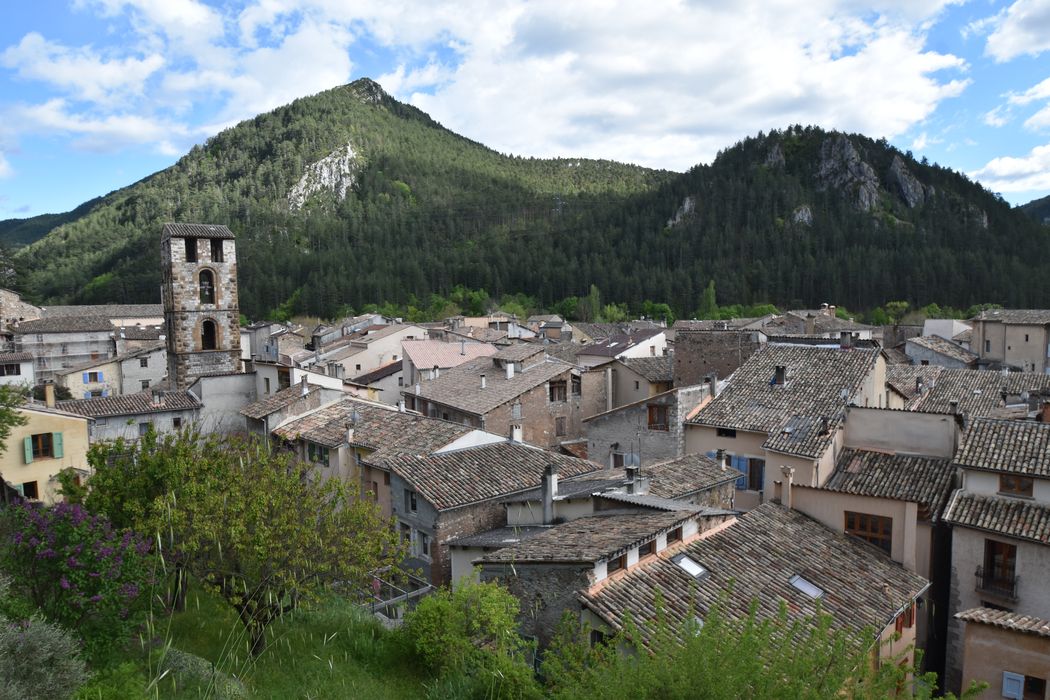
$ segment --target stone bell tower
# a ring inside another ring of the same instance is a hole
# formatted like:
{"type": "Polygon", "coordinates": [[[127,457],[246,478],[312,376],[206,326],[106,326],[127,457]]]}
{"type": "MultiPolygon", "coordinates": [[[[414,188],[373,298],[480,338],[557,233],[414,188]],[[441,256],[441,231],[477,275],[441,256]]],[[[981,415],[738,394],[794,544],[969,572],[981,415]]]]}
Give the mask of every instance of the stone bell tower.
{"type": "Polygon", "coordinates": [[[208,374],[235,372],[240,369],[240,339],[235,236],[226,226],[216,225],[171,223],[164,225],[161,239],[163,280],[162,289],[168,356],[168,377],[174,389],[186,389],[196,377],[208,374]]]}

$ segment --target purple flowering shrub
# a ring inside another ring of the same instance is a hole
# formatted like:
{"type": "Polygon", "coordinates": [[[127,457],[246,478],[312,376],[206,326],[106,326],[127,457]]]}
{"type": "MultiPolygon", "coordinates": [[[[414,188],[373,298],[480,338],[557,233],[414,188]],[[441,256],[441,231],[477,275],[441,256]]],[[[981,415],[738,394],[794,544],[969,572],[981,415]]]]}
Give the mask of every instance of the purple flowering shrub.
{"type": "Polygon", "coordinates": [[[8,507],[8,538],[4,565],[13,578],[13,583],[48,619],[81,635],[90,653],[101,653],[127,640],[134,628],[141,620],[152,579],[152,561],[150,542],[136,533],[114,530],[105,516],[91,514],[80,505],[61,503],[48,508],[21,503],[8,507]]]}

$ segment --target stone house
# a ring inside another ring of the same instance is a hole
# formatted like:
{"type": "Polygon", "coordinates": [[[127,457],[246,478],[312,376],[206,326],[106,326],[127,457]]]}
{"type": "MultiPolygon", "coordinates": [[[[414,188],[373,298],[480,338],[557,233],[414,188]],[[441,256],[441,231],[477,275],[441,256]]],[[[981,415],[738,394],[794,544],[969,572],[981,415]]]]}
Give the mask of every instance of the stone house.
{"type": "Polygon", "coordinates": [[[745,474],[738,489],[736,506],[745,510],[773,498],[773,481],[779,478],[781,466],[795,467],[794,483],[819,486],[833,470],[841,444],[847,405],[882,407],[886,404],[886,365],[877,345],[852,340],[848,335],[832,348],[821,342],[767,343],[737,369],[727,387],[686,421],[686,454],[699,453],[714,456],[719,449],[730,456],[732,466],[745,474]],[[776,468],[765,468],[771,462],[776,468]]]}
{"type": "Polygon", "coordinates": [[[72,395],[88,398],[137,393],[148,389],[162,386],[167,377],[167,354],[164,345],[135,350],[103,360],[88,363],[72,369],[58,371],[55,383],[70,390],[72,395]]]}
{"type": "Polygon", "coordinates": [[[442,372],[467,362],[494,355],[500,350],[494,344],[462,340],[456,343],[433,339],[402,340],[403,368],[404,386],[410,386],[433,379],[442,372]]]}
{"type": "Polygon", "coordinates": [[[685,419],[709,398],[710,384],[673,389],[652,395],[612,410],[585,418],[583,422],[587,443],[588,458],[611,467],[621,467],[631,464],[647,465],[680,457],[685,453],[685,419]]]}
{"type": "Polygon", "coordinates": [[[372,326],[355,332],[340,339],[300,364],[306,367],[324,368],[329,375],[342,377],[355,377],[403,359],[402,341],[426,338],[426,330],[417,325],[391,324],[392,325],[372,326]]]}
{"type": "Polygon", "coordinates": [[[728,377],[766,342],[766,336],[761,331],[724,328],[700,328],[680,327],[676,332],[673,359],[673,380],[676,385],[687,386],[728,377]]]}
{"type": "Polygon", "coordinates": [[[1050,373],[1050,310],[987,309],[969,321],[973,324],[970,348],[979,355],[980,366],[989,368],[1007,367],[1027,372],[1050,373]]]}
{"type": "Polygon", "coordinates": [[[88,476],[89,418],[54,407],[53,392],[50,396],[52,405],[27,403],[18,408],[18,413],[27,419],[27,424],[13,427],[4,451],[0,456],[0,482],[9,482],[23,497],[51,504],[59,500],[57,474],[64,469],[73,468],[83,477],[88,476]]]}
{"type": "Polygon", "coordinates": [[[56,316],[21,322],[9,328],[13,335],[15,352],[29,353],[35,360],[35,376],[38,383],[56,379],[58,372],[80,366],[90,362],[110,359],[116,354],[113,336],[115,329],[109,319],[99,316],[78,315],[74,316],[56,316]]]}
{"type": "Polygon", "coordinates": [[[617,359],[652,357],[660,357],[667,353],[666,330],[655,328],[625,333],[618,333],[606,338],[586,344],[577,353],[577,364],[585,368],[593,367],[617,359]]]}
{"type": "Polygon", "coordinates": [[[9,327],[22,321],[38,319],[42,313],[40,308],[22,300],[21,295],[14,291],[4,288],[0,288],[0,332],[6,332],[9,327]]]}
{"type": "Polygon", "coordinates": [[[56,404],[63,411],[92,419],[90,430],[90,439],[92,443],[119,439],[132,440],[144,435],[151,427],[156,433],[168,433],[177,432],[198,422],[202,403],[190,391],[167,391],[154,389],[135,394],[61,401],[56,404]]]}
{"type": "Polygon", "coordinates": [[[1050,397],[1050,375],[1027,372],[1001,372],[952,369],[929,365],[893,365],[886,368],[889,408],[936,413],[958,412],[968,417],[1003,417],[1026,418],[1036,414],[1050,397]]]}
{"type": "Polygon", "coordinates": [[[574,366],[549,357],[540,345],[521,344],[507,347],[491,357],[480,358],[439,373],[436,378],[407,387],[403,392],[407,408],[433,417],[460,423],[544,447],[555,447],[582,437],[582,385],[579,370],[574,366]]]}
{"type": "Polygon", "coordinates": [[[0,353],[0,384],[19,387],[32,387],[36,385],[34,356],[26,352],[11,352],[9,353],[0,353]]]}
{"type": "MultiPolygon", "coordinates": [[[[987,630],[970,632],[968,617],[985,615],[973,609],[1000,610],[1044,620],[1050,619],[1050,523],[1050,423],[980,418],[974,420],[954,461],[961,474],[961,485],[952,495],[943,517],[952,527],[950,614],[971,612],[951,620],[948,633],[946,688],[959,690],[964,673],[963,661],[973,653],[966,649],[967,639],[976,644],[978,636],[987,636],[987,630]]],[[[1012,662],[1023,655],[1026,642],[1017,647],[1005,647],[982,663],[986,666],[994,661],[1002,672],[1015,672],[1012,662]]],[[[1023,635],[1009,638],[1023,643],[1023,635]]],[[[1038,678],[1046,683],[1046,674],[1038,678]]]]}
{"type": "Polygon", "coordinates": [[[390,405],[397,405],[401,400],[401,391],[404,385],[403,360],[398,360],[381,366],[366,373],[353,377],[351,381],[356,384],[366,388],[375,394],[375,400],[390,405]]]}
{"type": "Polygon", "coordinates": [[[259,435],[268,436],[278,427],[287,421],[303,415],[313,410],[345,398],[345,394],[341,391],[308,383],[308,377],[304,376],[299,383],[271,394],[265,395],[241,409],[239,413],[245,417],[248,432],[259,435]]]}
{"type": "Polygon", "coordinates": [[[914,365],[935,365],[955,369],[976,369],[978,356],[954,342],[938,336],[919,336],[906,340],[905,353],[914,365]]]}
{"type": "Polygon", "coordinates": [[[597,471],[600,467],[590,462],[521,443],[505,440],[500,442],[454,449],[443,449],[426,456],[404,453],[386,459],[384,465],[389,471],[393,514],[403,535],[410,543],[411,555],[403,564],[411,569],[418,569],[435,585],[451,583],[452,563],[449,545],[451,541],[507,525],[507,515],[503,499],[516,493],[533,489],[550,465],[554,465],[558,473],[575,476],[597,471]]]}
{"type": "Polygon", "coordinates": [[[1045,699],[1050,678],[1050,620],[1007,610],[979,607],[956,613],[955,618],[965,625],[962,665],[962,686],[966,687],[973,681],[988,683],[988,695],[1020,700],[1045,699]]]}

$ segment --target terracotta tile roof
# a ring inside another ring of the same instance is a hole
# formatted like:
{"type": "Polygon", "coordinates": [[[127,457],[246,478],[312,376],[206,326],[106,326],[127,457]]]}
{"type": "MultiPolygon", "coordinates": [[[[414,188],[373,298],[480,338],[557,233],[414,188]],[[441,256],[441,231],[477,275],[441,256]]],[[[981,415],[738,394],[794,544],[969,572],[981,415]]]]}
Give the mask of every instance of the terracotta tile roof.
{"type": "MultiPolygon", "coordinates": [[[[303,396],[303,388],[299,383],[281,390],[271,395],[247,405],[238,412],[243,415],[253,419],[260,420],[271,414],[292,404],[303,396]]],[[[317,386],[307,385],[307,395],[318,390],[317,386]]]]}
{"type": "Polygon", "coordinates": [[[77,315],[102,317],[111,319],[120,318],[155,317],[162,317],[164,312],[163,304],[105,304],[103,305],[59,305],[40,307],[41,315],[45,318],[58,316],[65,317],[77,315]]]}
{"type": "Polygon", "coordinates": [[[973,331],[969,328],[953,336],[952,340],[958,343],[962,343],[964,342],[968,343],[972,341],[972,337],[973,331]]]}
{"type": "Polygon", "coordinates": [[[235,237],[231,230],[224,225],[180,223],[168,223],[163,225],[162,234],[162,240],[166,240],[172,237],[189,238],[208,238],[231,239],[235,237]]]}
{"type": "Polygon", "coordinates": [[[0,364],[7,363],[15,363],[30,362],[34,360],[33,354],[26,352],[15,352],[13,353],[4,353],[0,354],[0,364]]]}
{"type": "Polygon", "coordinates": [[[367,385],[398,373],[402,371],[403,367],[403,359],[397,361],[388,363],[369,372],[354,377],[351,381],[361,384],[367,385]]]}
{"type": "Polygon", "coordinates": [[[71,316],[53,316],[32,320],[23,321],[11,325],[10,330],[15,334],[50,333],[89,332],[113,332],[118,330],[107,317],[101,316],[69,315],[71,316]]]}
{"type": "Polygon", "coordinates": [[[492,358],[496,360],[514,362],[522,362],[531,358],[541,355],[546,351],[544,345],[525,343],[517,343],[501,349],[492,358]]]}
{"type": "Polygon", "coordinates": [[[954,461],[961,467],[992,471],[1016,473],[1045,478],[1050,478],[1050,424],[1030,421],[984,419],[973,420],[954,461]]]}
{"type": "Polygon", "coordinates": [[[761,326],[762,330],[772,333],[779,333],[789,335],[806,334],[807,315],[812,314],[815,334],[823,334],[846,330],[873,330],[873,327],[827,314],[817,310],[799,310],[787,312],[771,318],[761,326]]]}
{"type": "Polygon", "coordinates": [[[685,497],[697,492],[710,489],[728,481],[734,481],[743,474],[737,470],[728,466],[724,471],[715,460],[700,454],[690,454],[679,458],[642,468],[641,475],[650,479],[649,493],[654,496],[673,499],[685,497]]]}
{"type": "Polygon", "coordinates": [[[632,348],[664,332],[662,328],[649,329],[636,331],[628,334],[615,334],[603,339],[584,346],[578,351],[577,355],[588,355],[606,357],[615,357],[632,348]]]}
{"type": "Polygon", "coordinates": [[[606,582],[594,592],[581,594],[581,602],[617,630],[628,612],[646,635],[645,625],[656,617],[655,598],[662,595],[665,613],[671,625],[680,625],[694,615],[705,616],[712,605],[723,599],[725,613],[733,619],[746,617],[754,600],[759,618],[774,618],[784,602],[792,617],[813,616],[819,608],[831,616],[832,628],[859,632],[870,626],[880,631],[900,609],[927,588],[926,580],[909,571],[867,543],[834,532],[802,514],[769,502],[747,513],[728,527],[675,549],[702,565],[709,573],[697,580],[668,557],[661,556],[626,572],[623,577],[606,582]],[[819,599],[812,598],[791,583],[794,576],[800,576],[824,592],[819,599]]]}
{"type": "Polygon", "coordinates": [[[1050,324],[1050,310],[1024,309],[989,309],[983,311],[971,320],[976,321],[999,321],[1012,324],[1039,325],[1050,324]]]}
{"type": "Polygon", "coordinates": [[[910,344],[936,353],[965,364],[973,364],[978,359],[978,355],[949,340],[934,335],[932,336],[918,336],[907,340],[905,344],[910,344]]]}
{"type": "Polygon", "coordinates": [[[1050,505],[1021,499],[1007,497],[975,495],[962,490],[956,490],[953,494],[945,511],[944,520],[955,525],[988,531],[1020,539],[1024,539],[1050,546],[1050,505]]]}
{"type": "Polygon", "coordinates": [[[125,416],[172,411],[187,411],[199,409],[201,404],[195,395],[188,391],[164,391],[155,404],[153,392],[146,391],[134,394],[62,401],[57,402],[57,407],[68,412],[95,418],[118,416],[125,416]]]}
{"type": "Polygon", "coordinates": [[[629,493],[617,491],[606,491],[594,496],[601,501],[607,501],[661,511],[688,511],[694,514],[697,510],[697,506],[688,502],[646,494],[629,493]]]}
{"type": "Polygon", "coordinates": [[[842,395],[844,390],[848,401],[856,396],[875,365],[879,352],[877,348],[853,348],[849,350],[812,346],[767,344],[752,355],[732,376],[726,389],[688,421],[692,424],[768,433],[767,449],[807,456],[819,456],[829,444],[838,420],[847,402],[842,395]],[[786,367],[786,384],[773,385],[777,365],[786,367]],[[824,432],[823,417],[829,418],[829,430],[824,432]]]}
{"type": "Polygon", "coordinates": [[[452,540],[447,543],[452,546],[471,547],[500,548],[514,545],[540,534],[550,529],[550,526],[507,526],[452,540]]]}
{"type": "Polygon", "coordinates": [[[1003,408],[1002,394],[1004,390],[1011,396],[1017,396],[1024,392],[1035,393],[1050,393],[1050,375],[1026,372],[1010,372],[1005,374],[995,371],[960,369],[951,369],[933,366],[905,365],[889,365],[887,369],[887,384],[906,399],[905,407],[909,410],[937,413],[948,413],[951,409],[951,401],[958,401],[960,411],[970,417],[989,417],[999,415],[1003,408]],[[917,391],[916,383],[922,379],[922,391],[917,391]]]}
{"type": "Polygon", "coordinates": [[[469,326],[455,331],[450,330],[446,333],[454,339],[461,337],[471,339],[477,341],[491,343],[506,339],[509,331],[492,329],[485,327],[477,327],[469,326]]]}
{"type": "Polygon", "coordinates": [[[638,545],[654,539],[660,534],[676,528],[687,520],[694,518],[699,510],[695,505],[686,510],[623,512],[599,512],[552,527],[547,531],[520,543],[486,555],[482,560],[488,562],[571,562],[592,563],[613,558],[638,545]]]}
{"type": "Polygon", "coordinates": [[[377,451],[368,457],[371,464],[379,464],[379,452],[394,453],[402,449],[424,454],[450,443],[459,437],[471,431],[469,427],[408,412],[399,412],[396,408],[352,398],[347,398],[282,424],[272,432],[279,437],[289,440],[302,439],[329,447],[335,447],[348,442],[348,423],[354,422],[353,445],[377,451]]]}
{"type": "Polygon", "coordinates": [[[447,342],[439,340],[402,340],[402,347],[404,355],[411,360],[412,364],[419,370],[426,370],[437,366],[442,370],[457,366],[467,361],[496,354],[497,348],[489,343],[471,342],[447,342]]]}
{"type": "Polygon", "coordinates": [[[991,609],[982,607],[978,607],[956,613],[955,618],[967,622],[984,624],[1011,631],[1035,635],[1050,638],[1050,621],[1012,611],[991,609]]]}
{"type": "MultiPolygon", "coordinates": [[[[516,372],[513,378],[508,380],[503,369],[495,367],[490,358],[479,358],[442,372],[439,377],[421,384],[419,397],[469,413],[483,415],[503,404],[559,376],[571,372],[572,366],[557,360],[549,359],[516,372]],[[486,389],[480,389],[480,379],[482,375],[486,375],[486,389]]],[[[413,394],[414,390],[406,389],[404,394],[413,394]]]]}
{"type": "Polygon", "coordinates": [[[128,326],[118,328],[118,336],[122,337],[128,340],[157,340],[164,336],[164,330],[162,326],[128,326]]]}
{"type": "Polygon", "coordinates": [[[446,510],[490,499],[496,499],[533,488],[538,484],[547,465],[552,463],[557,464],[560,476],[571,476],[599,470],[599,466],[593,463],[519,443],[508,441],[425,456],[403,454],[392,456],[385,461],[384,466],[395,472],[414,487],[426,500],[439,510],[446,510]]]}
{"type": "Polygon", "coordinates": [[[621,334],[625,332],[626,328],[620,325],[603,323],[572,322],[573,329],[589,337],[594,341],[606,339],[615,334],[621,334]]]}
{"type": "Polygon", "coordinates": [[[619,361],[633,371],[644,377],[649,382],[673,382],[673,356],[666,355],[657,357],[625,358],[619,361]]]}
{"type": "Polygon", "coordinates": [[[955,469],[950,458],[940,458],[866,451],[853,448],[844,448],[840,454],[833,474],[822,488],[826,490],[857,495],[913,502],[919,504],[922,517],[937,519],[952,490],[955,469]]]}

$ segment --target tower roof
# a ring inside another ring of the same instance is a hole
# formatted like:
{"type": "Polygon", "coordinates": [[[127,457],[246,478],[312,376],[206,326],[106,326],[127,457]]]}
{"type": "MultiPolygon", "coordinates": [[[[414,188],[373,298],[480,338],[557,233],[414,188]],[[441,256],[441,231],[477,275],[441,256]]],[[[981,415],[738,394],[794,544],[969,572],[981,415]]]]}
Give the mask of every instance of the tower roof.
{"type": "Polygon", "coordinates": [[[163,226],[162,240],[167,240],[174,237],[183,238],[200,238],[235,239],[234,235],[226,225],[178,223],[168,223],[163,226]]]}

